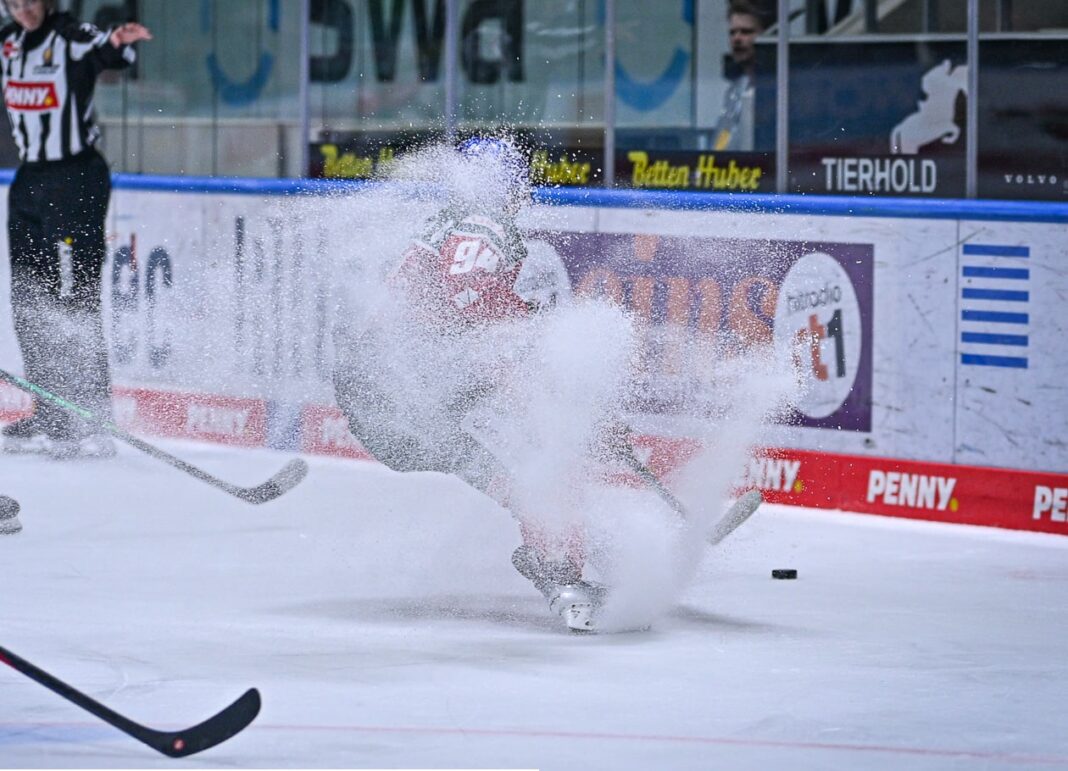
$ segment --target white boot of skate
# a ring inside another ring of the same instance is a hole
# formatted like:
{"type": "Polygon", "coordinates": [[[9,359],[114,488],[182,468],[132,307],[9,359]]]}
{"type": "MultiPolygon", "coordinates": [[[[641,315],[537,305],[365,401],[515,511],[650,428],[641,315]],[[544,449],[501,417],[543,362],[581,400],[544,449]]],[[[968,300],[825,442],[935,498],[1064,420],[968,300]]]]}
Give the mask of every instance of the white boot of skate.
{"type": "Polygon", "coordinates": [[[578,584],[562,585],[557,587],[557,593],[550,601],[550,611],[561,616],[569,630],[577,632],[596,632],[596,612],[603,603],[606,592],[605,588],[585,581],[578,584]]]}
{"type": "Polygon", "coordinates": [[[512,555],[512,562],[518,572],[533,583],[549,602],[550,612],[560,616],[570,630],[578,632],[596,632],[596,612],[603,603],[607,590],[604,586],[581,579],[581,568],[569,562],[554,562],[542,560],[534,549],[522,544],[512,555]]]}
{"type": "Polygon", "coordinates": [[[561,616],[568,628],[574,631],[593,631],[593,603],[591,598],[580,586],[574,585],[558,586],[559,592],[550,602],[550,611],[561,616]]]}

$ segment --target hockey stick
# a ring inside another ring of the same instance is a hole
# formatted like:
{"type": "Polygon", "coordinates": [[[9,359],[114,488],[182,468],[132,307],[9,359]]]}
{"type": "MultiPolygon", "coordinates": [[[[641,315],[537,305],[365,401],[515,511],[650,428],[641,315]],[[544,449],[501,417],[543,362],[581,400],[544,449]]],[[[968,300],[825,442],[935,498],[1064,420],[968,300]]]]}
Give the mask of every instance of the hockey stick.
{"type": "Polygon", "coordinates": [[[750,490],[741,496],[727,511],[713,529],[706,540],[711,545],[716,545],[720,543],[751,516],[763,502],[762,493],[758,490],[750,490]]]}
{"type": "Polygon", "coordinates": [[[167,756],[176,758],[191,755],[213,747],[229,739],[247,727],[258,714],[261,704],[259,692],[254,688],[250,689],[225,709],[200,724],[181,731],[171,732],[160,731],[143,726],[119,714],[4,648],[0,646],[0,662],[6,664],[133,738],[167,756]]]}
{"type": "Polygon", "coordinates": [[[26,380],[0,369],[0,379],[20,389],[34,394],[69,412],[77,415],[90,424],[105,431],[139,450],[235,497],[253,504],[265,503],[282,495],[302,481],[308,470],[306,462],[300,458],[291,460],[278,472],[264,483],[251,487],[241,487],[222,480],[192,465],[125,431],[116,425],[26,380]]]}
{"type": "MultiPolygon", "coordinates": [[[[764,500],[759,490],[751,490],[740,497],[721,518],[706,539],[710,545],[717,545],[753,514],[764,500]]],[[[628,443],[623,446],[621,455],[634,472],[645,482],[685,521],[689,518],[686,508],[663,484],[653,471],[646,466],[635,454],[632,447],[628,443]]]]}
{"type": "Polygon", "coordinates": [[[625,443],[620,449],[620,456],[643,481],[658,494],[665,503],[670,507],[684,520],[690,519],[685,507],[663,484],[654,472],[637,457],[629,443],[625,443]]]}

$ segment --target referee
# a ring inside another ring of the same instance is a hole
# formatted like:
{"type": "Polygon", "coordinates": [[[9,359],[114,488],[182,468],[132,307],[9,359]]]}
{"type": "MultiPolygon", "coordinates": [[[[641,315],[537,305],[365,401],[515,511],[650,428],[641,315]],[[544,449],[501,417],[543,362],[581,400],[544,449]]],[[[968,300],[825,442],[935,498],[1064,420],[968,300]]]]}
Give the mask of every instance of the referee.
{"type": "MultiPolygon", "coordinates": [[[[95,81],[102,70],[127,68],[136,58],[131,43],[152,38],[150,32],[141,24],[129,23],[104,31],[55,10],[55,0],[1,0],[13,21],[0,30],[3,95],[21,162],[8,195],[8,228],[14,325],[27,380],[106,419],[110,416],[110,376],[101,309],[101,277],[106,254],[105,221],[110,192],[110,174],[106,161],[94,147],[100,135],[92,110],[95,81]]],[[[115,455],[112,439],[93,430],[83,421],[39,398],[33,415],[3,428],[3,450],[10,452],[43,452],[59,458],[115,455]]]]}

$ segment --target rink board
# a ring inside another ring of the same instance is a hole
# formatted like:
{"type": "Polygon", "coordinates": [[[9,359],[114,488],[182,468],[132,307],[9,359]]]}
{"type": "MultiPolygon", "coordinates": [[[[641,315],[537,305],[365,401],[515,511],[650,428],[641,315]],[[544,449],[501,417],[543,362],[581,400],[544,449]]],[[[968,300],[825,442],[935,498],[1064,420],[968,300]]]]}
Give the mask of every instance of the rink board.
{"type": "MultiPolygon", "coordinates": [[[[739,212],[727,198],[690,196],[685,210],[676,200],[603,192],[534,206],[522,223],[533,240],[559,260],[573,289],[616,297],[654,329],[674,322],[748,343],[809,338],[814,381],[790,424],[773,427],[769,440],[779,461],[801,464],[793,488],[776,489],[782,478],[756,482],[777,501],[902,516],[1066,533],[1064,492],[1068,487],[1068,358],[1063,300],[1068,296],[1068,213],[1065,206],[933,202],[924,207],[851,198],[805,207],[793,199],[772,199],[739,212]]],[[[314,185],[246,182],[229,191],[204,183],[148,180],[118,181],[109,217],[110,258],[105,275],[105,302],[116,384],[116,420],[129,430],[251,447],[264,446],[365,458],[332,403],[330,325],[336,256],[349,254],[360,239],[360,190],[316,196],[314,185]]],[[[680,375],[700,375],[701,364],[658,342],[653,369],[668,392],[680,375]]],[[[24,394],[0,388],[0,420],[14,419],[29,406],[24,394]]],[[[18,356],[8,327],[0,338],[4,367],[18,370],[18,356]]]]}

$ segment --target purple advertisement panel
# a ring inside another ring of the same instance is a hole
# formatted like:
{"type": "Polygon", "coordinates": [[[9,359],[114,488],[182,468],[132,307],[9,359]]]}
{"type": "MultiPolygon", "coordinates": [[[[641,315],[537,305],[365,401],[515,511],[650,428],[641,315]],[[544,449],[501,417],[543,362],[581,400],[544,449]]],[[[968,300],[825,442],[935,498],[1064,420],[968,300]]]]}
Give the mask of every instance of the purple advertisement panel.
{"type": "Polygon", "coordinates": [[[576,294],[609,297],[627,306],[646,326],[642,358],[648,389],[634,409],[660,414],[693,407],[695,390],[715,391],[712,362],[695,361],[694,357],[723,356],[755,346],[779,344],[793,350],[796,364],[811,377],[788,423],[804,426],[869,432],[871,428],[872,381],[873,244],[590,233],[536,233],[558,252],[576,294]],[[689,345],[686,340],[701,339],[709,345],[689,345]],[[680,338],[678,329],[689,331],[680,338]]]}

